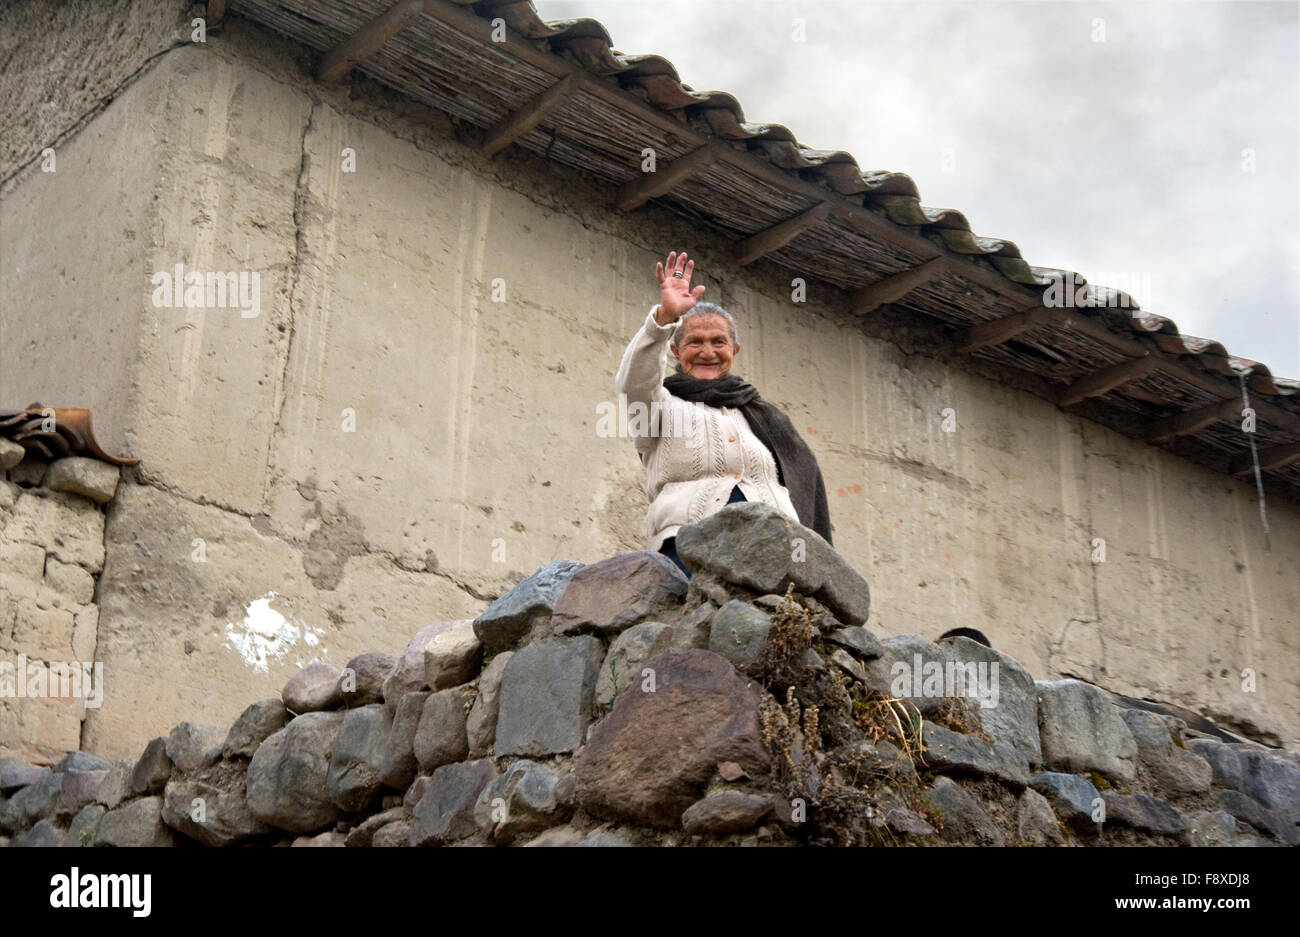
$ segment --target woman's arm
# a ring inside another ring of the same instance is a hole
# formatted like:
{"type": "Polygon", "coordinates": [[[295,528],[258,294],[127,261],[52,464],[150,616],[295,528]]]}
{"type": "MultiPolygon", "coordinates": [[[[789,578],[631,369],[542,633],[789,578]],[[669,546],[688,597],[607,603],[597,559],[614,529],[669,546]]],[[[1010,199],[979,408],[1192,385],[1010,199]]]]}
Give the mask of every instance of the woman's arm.
{"type": "Polygon", "coordinates": [[[661,391],[664,366],[677,320],[693,306],[705,290],[703,285],[691,289],[690,280],[695,265],[684,253],[669,252],[666,262],[657,262],[656,273],[662,301],[651,309],[646,320],[626,350],[615,378],[616,392],[626,395],[627,401],[649,404],[661,391]]]}

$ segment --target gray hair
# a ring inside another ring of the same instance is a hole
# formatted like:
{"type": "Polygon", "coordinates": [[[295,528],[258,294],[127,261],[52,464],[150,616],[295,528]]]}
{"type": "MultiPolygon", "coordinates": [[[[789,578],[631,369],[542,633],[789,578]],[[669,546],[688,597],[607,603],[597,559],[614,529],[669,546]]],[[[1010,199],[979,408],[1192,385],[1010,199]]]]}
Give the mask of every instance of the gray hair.
{"type": "Polygon", "coordinates": [[[694,316],[714,315],[722,317],[728,324],[732,346],[738,346],[736,323],[732,316],[720,306],[707,302],[697,302],[690,310],[678,319],[677,326],[672,337],[672,343],[680,348],[682,338],[685,333],[686,320],[694,316]]]}

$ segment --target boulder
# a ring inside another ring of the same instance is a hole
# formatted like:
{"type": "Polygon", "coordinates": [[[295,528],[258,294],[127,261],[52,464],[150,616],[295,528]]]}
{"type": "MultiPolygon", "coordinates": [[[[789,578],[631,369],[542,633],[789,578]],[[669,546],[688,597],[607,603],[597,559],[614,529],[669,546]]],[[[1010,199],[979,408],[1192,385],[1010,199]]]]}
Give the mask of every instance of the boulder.
{"type": "Polygon", "coordinates": [[[174,836],[162,819],[163,797],[149,796],[133,800],[105,813],[97,825],[94,845],[123,847],[132,846],[174,846],[174,836]]]}
{"type": "Polygon", "coordinates": [[[222,744],[228,733],[228,728],[214,725],[189,722],[182,722],[173,728],[165,743],[165,750],[167,757],[182,774],[192,774],[204,767],[206,754],[211,748],[222,744]]]}
{"type": "Polygon", "coordinates": [[[496,655],[480,674],[478,682],[478,690],[466,722],[467,739],[472,757],[481,757],[494,747],[500,700],[500,689],[506,665],[513,655],[513,651],[505,651],[496,655]]]}
{"type": "Polygon", "coordinates": [[[382,781],[386,786],[400,790],[406,790],[415,778],[418,768],[418,763],[413,746],[425,702],[430,695],[429,691],[407,692],[397,706],[385,747],[381,775],[382,781]]]}
{"type": "Polygon", "coordinates": [[[633,683],[639,680],[641,666],[646,660],[671,646],[674,628],[659,622],[642,622],[619,634],[612,643],[599,672],[595,688],[595,704],[603,710],[612,705],[614,698],[633,683]]]}
{"type": "Polygon", "coordinates": [[[166,753],[167,738],[158,737],[150,741],[135,764],[131,779],[131,791],[136,794],[156,794],[161,793],[170,777],[173,764],[166,753]]]}
{"type": "Polygon", "coordinates": [[[772,622],[770,616],[747,602],[733,599],[721,607],[712,617],[710,624],[709,650],[724,657],[738,670],[749,672],[758,664],[772,630],[772,622]]]}
{"type": "Polygon", "coordinates": [[[413,742],[413,751],[422,772],[431,772],[438,767],[465,759],[468,753],[466,694],[463,688],[457,687],[432,693],[426,699],[413,742]]]}
{"type": "Polygon", "coordinates": [[[191,839],[211,847],[235,845],[270,832],[272,828],[256,820],[248,807],[243,783],[237,783],[227,790],[199,780],[179,779],[167,783],[162,800],[161,818],[166,825],[191,839]]]}
{"type": "Polygon", "coordinates": [[[732,790],[727,790],[700,800],[689,807],[682,815],[682,824],[685,831],[693,835],[725,835],[747,832],[759,825],[772,811],[773,805],[770,797],[754,795],[732,790]]]}
{"type": "Polygon", "coordinates": [[[561,559],[550,562],[497,599],[474,620],[473,628],[487,655],[495,655],[532,641],[550,637],[552,614],[556,603],[583,564],[574,561],[561,559]]]}
{"type": "Polygon", "coordinates": [[[552,619],[552,632],[556,635],[571,635],[595,632],[611,638],[637,623],[651,619],[675,619],[688,588],[688,580],[673,562],[661,553],[649,551],[636,551],[620,554],[583,567],[575,572],[554,608],[552,619]]]}
{"type": "Polygon", "coordinates": [[[435,691],[446,689],[472,680],[479,673],[482,657],[482,646],[474,632],[472,622],[465,621],[435,635],[425,647],[425,684],[435,691]]]}
{"type": "Polygon", "coordinates": [[[1051,771],[1082,773],[1096,771],[1111,781],[1127,785],[1135,779],[1136,742],[1120,714],[1122,710],[1112,702],[1104,690],[1077,680],[1062,680],[1051,682],[1037,682],[1040,736],[1044,766],[1051,771]]]}
{"type": "Polygon", "coordinates": [[[483,789],[475,803],[474,815],[477,826],[499,844],[509,844],[520,838],[566,821],[573,810],[574,782],[572,774],[558,774],[549,767],[526,759],[519,759],[483,789]]]}
{"type": "Polygon", "coordinates": [[[1055,808],[1059,816],[1074,828],[1084,830],[1095,830],[1097,821],[1093,819],[1095,814],[1100,815],[1101,795],[1094,785],[1087,780],[1076,775],[1054,772],[1039,772],[1030,781],[1031,787],[1045,796],[1055,808]]]}
{"type": "Polygon", "coordinates": [[[515,653],[506,664],[502,679],[495,745],[496,755],[542,756],[575,750],[582,743],[591,720],[594,691],[599,669],[604,657],[604,647],[598,638],[588,635],[572,638],[553,638],[527,645],[515,653]]]}
{"type": "Polygon", "coordinates": [[[69,456],[49,462],[41,485],[52,490],[73,493],[87,498],[98,504],[104,504],[113,499],[120,479],[120,467],[95,458],[76,456],[69,456]]]}
{"type": "Polygon", "coordinates": [[[761,738],[757,699],[725,658],[704,649],[671,649],[645,662],[654,678],[619,696],[610,714],[595,726],[575,763],[579,804],[594,816],[665,828],[678,828],[685,810],[698,800],[720,761],[735,761],[752,777],[768,772],[770,756],[761,738]]]}
{"type": "Polygon", "coordinates": [[[232,726],[223,744],[222,753],[225,758],[251,758],[260,744],[272,734],[285,726],[292,719],[292,715],[279,699],[270,698],[254,703],[246,708],[232,726]]]}
{"type": "Polygon", "coordinates": [[[1120,714],[1135,739],[1139,761],[1146,767],[1155,781],[1163,790],[1173,793],[1202,793],[1209,790],[1213,775],[1212,767],[1205,759],[1176,744],[1176,739],[1180,741],[1179,722],[1172,717],[1138,709],[1121,709],[1120,714]]]}
{"type": "Polygon", "coordinates": [[[383,689],[384,702],[390,713],[395,714],[398,704],[405,694],[429,689],[425,677],[424,652],[430,641],[437,635],[458,625],[464,624],[465,620],[447,620],[432,624],[420,630],[409,642],[398,658],[391,672],[384,680],[383,689]]]}
{"type": "Polygon", "coordinates": [[[1118,823],[1152,833],[1178,837],[1186,831],[1186,821],[1176,808],[1162,800],[1143,793],[1124,795],[1108,790],[1101,794],[1106,806],[1106,823],[1118,823]]]}
{"type": "Polygon", "coordinates": [[[445,845],[470,836],[479,831],[474,816],[474,808],[480,794],[498,774],[490,758],[451,764],[437,768],[414,806],[410,827],[410,846],[445,845]]]}
{"type": "Polygon", "coordinates": [[[299,715],[260,745],[248,766],[246,791],[248,806],[254,817],[266,824],[293,833],[313,833],[337,820],[342,812],[328,795],[327,782],[332,748],[344,719],[343,713],[314,711],[299,715]]]}
{"type": "Polygon", "coordinates": [[[762,593],[784,594],[790,583],[799,594],[815,597],[846,625],[862,625],[867,619],[871,603],[868,584],[820,535],[790,519],[769,504],[748,501],[729,505],[697,523],[681,527],[676,536],[676,551],[690,570],[706,570],[725,581],[762,593]]]}
{"type": "Polygon", "coordinates": [[[338,683],[340,674],[337,669],[321,661],[313,661],[289,679],[282,690],[282,700],[287,709],[296,714],[333,710],[338,708],[343,702],[338,683]]]}
{"type": "Polygon", "coordinates": [[[972,795],[949,778],[938,776],[932,788],[924,793],[922,798],[940,815],[942,826],[938,834],[946,841],[987,845],[1004,845],[1004,840],[992,820],[972,795]]]}
{"type": "Polygon", "coordinates": [[[376,702],[347,711],[340,724],[332,748],[326,780],[326,793],[330,800],[344,812],[353,813],[365,809],[374,799],[382,785],[382,772],[393,720],[382,703],[376,702]]]}
{"type": "Polygon", "coordinates": [[[1041,794],[1031,788],[1026,788],[1021,794],[1017,804],[1017,835],[1018,843],[1045,846],[1062,844],[1065,838],[1049,801],[1041,794]]]}
{"type": "Polygon", "coordinates": [[[978,737],[956,732],[924,720],[921,733],[926,763],[935,770],[963,774],[977,774],[999,779],[1016,787],[1023,787],[1030,781],[1023,758],[1007,743],[1000,741],[986,742],[978,737]]]}
{"type": "Polygon", "coordinates": [[[394,655],[373,652],[359,655],[349,661],[340,673],[338,681],[338,694],[344,707],[353,708],[384,702],[383,689],[386,679],[392,674],[398,659],[394,655]]]}

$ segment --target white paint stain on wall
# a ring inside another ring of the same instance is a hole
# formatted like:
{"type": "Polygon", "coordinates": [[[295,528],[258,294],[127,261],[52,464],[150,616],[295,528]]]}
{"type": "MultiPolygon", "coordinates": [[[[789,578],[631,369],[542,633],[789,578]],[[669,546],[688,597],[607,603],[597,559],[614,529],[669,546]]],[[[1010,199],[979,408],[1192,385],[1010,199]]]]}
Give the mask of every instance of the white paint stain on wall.
{"type": "Polygon", "coordinates": [[[263,673],[269,673],[269,661],[283,659],[299,641],[313,648],[319,646],[323,629],[295,624],[269,605],[276,592],[269,592],[264,596],[249,603],[243,622],[238,624],[228,623],[226,627],[226,640],[241,656],[250,667],[263,673]]]}

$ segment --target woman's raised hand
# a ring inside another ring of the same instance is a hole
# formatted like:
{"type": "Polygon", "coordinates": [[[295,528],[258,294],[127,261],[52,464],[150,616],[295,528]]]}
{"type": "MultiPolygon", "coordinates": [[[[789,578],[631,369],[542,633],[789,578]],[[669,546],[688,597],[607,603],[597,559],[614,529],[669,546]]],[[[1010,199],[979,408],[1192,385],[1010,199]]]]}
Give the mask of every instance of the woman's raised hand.
{"type": "Polygon", "coordinates": [[[701,285],[692,290],[690,284],[695,261],[688,261],[686,253],[669,252],[666,262],[656,263],[656,273],[661,295],[660,308],[656,318],[660,325],[666,325],[676,321],[693,307],[705,290],[705,286],[701,285]],[[683,274],[679,277],[675,275],[678,270],[683,274]]]}

